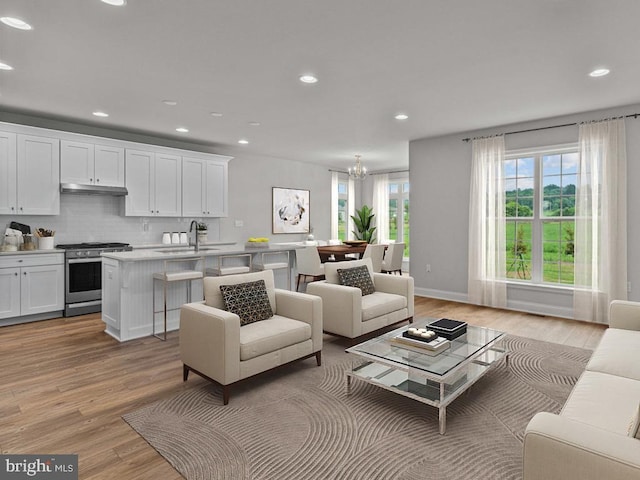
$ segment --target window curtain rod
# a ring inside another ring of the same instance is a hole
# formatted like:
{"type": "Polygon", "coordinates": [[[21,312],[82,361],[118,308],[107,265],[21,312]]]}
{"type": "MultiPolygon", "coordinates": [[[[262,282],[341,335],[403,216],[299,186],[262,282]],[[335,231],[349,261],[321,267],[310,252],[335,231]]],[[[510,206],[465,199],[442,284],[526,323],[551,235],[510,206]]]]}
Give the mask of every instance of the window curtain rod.
{"type": "MultiPolygon", "coordinates": [[[[556,125],[549,126],[529,129],[517,131],[508,132],[494,135],[490,135],[489,137],[494,136],[507,135],[525,133],[544,130],[557,128],[571,126],[575,126],[584,123],[589,123],[589,121],[584,122],[578,122],[556,125]]],[[[628,118],[632,117],[636,120],[640,115],[640,113],[631,114],[619,117],[617,118],[628,118]]],[[[483,138],[488,138],[486,137],[476,137],[472,138],[468,137],[469,138],[463,138],[461,141],[468,142],[474,139],[483,138]]],[[[611,118],[616,118],[615,116],[611,118]]]]}

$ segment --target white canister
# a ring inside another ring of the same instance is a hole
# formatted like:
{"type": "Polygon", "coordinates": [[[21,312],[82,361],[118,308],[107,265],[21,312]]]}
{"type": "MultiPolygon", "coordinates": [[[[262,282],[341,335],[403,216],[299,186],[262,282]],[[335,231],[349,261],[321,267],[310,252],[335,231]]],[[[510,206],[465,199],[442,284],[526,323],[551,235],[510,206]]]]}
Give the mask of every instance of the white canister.
{"type": "Polygon", "coordinates": [[[188,244],[188,240],[187,233],[185,232],[181,232],[180,235],[180,243],[183,244],[188,244]]]}
{"type": "Polygon", "coordinates": [[[171,244],[171,234],[168,232],[164,232],[162,236],[162,244],[171,244]]]}
{"type": "Polygon", "coordinates": [[[41,250],[47,250],[54,249],[54,238],[56,237],[39,237],[38,240],[38,248],[41,250]]]}
{"type": "Polygon", "coordinates": [[[179,244],[180,242],[179,233],[177,232],[172,232],[171,237],[171,243],[174,244],[179,244]]]}

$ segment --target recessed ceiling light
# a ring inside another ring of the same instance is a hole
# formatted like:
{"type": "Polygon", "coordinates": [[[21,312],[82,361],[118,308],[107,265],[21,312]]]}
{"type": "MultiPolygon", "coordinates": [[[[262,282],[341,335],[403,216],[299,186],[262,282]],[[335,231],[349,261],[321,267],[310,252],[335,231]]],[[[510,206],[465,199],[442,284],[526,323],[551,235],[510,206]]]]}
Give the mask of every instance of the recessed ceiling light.
{"type": "Polygon", "coordinates": [[[397,120],[407,120],[409,118],[408,115],[404,114],[398,114],[393,117],[397,120]]]}
{"type": "Polygon", "coordinates": [[[243,145],[249,144],[249,141],[245,139],[242,139],[238,140],[239,145],[240,144],[244,144],[243,145]]]}
{"type": "Polygon", "coordinates": [[[0,17],[0,21],[5,24],[11,27],[23,30],[31,30],[32,26],[20,19],[12,17],[0,17]]]}
{"type": "Polygon", "coordinates": [[[176,127],[176,131],[182,133],[186,133],[190,131],[186,128],[182,127],[178,127],[177,129],[176,127]]]}
{"type": "Polygon", "coordinates": [[[594,77],[599,77],[604,76],[610,73],[610,70],[606,68],[598,68],[600,69],[596,69],[589,73],[589,76],[594,77]]]}
{"type": "Polygon", "coordinates": [[[10,65],[0,62],[0,70],[13,70],[13,66],[12,68],[10,65]]]}
{"type": "Polygon", "coordinates": [[[248,125],[253,126],[260,126],[260,122],[254,121],[250,121],[252,122],[248,122],[248,125]]]}
{"type": "Polygon", "coordinates": [[[313,84],[318,82],[318,78],[313,75],[309,74],[307,74],[300,76],[299,79],[301,82],[309,84],[313,84]]]}
{"type": "Polygon", "coordinates": [[[93,114],[94,116],[101,117],[107,117],[110,115],[106,113],[101,111],[94,111],[93,114]]]}
{"type": "Polygon", "coordinates": [[[222,113],[216,112],[211,112],[210,115],[214,117],[222,117],[223,115],[222,113]]]}
{"type": "Polygon", "coordinates": [[[178,102],[173,100],[163,100],[162,103],[169,106],[176,106],[178,102]]]}
{"type": "Polygon", "coordinates": [[[126,0],[100,0],[104,3],[115,6],[122,6],[126,5],[126,0]]]}

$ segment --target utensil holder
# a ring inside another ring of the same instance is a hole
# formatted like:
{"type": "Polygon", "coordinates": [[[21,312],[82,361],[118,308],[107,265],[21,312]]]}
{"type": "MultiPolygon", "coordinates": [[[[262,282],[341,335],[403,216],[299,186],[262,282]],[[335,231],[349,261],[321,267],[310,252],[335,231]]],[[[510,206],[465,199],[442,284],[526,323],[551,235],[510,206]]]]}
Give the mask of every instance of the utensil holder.
{"type": "Polygon", "coordinates": [[[38,248],[41,250],[47,250],[54,249],[54,241],[55,237],[39,237],[38,240],[38,248]]]}

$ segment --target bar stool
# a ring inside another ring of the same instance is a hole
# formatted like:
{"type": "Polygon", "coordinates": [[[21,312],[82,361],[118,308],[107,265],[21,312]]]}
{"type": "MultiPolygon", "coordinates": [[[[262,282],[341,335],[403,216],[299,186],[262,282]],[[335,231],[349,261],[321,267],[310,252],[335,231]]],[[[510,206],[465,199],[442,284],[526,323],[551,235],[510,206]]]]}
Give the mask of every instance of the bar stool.
{"type": "Polygon", "coordinates": [[[206,268],[205,272],[207,276],[220,276],[237,274],[248,273],[252,270],[252,254],[237,254],[235,255],[222,255],[218,256],[218,265],[214,267],[206,268]],[[227,262],[225,266],[225,261],[230,259],[246,259],[248,263],[245,265],[230,264],[227,262]]]}
{"type": "Polygon", "coordinates": [[[289,263],[289,251],[285,251],[281,252],[261,252],[261,263],[256,262],[254,265],[254,270],[268,270],[287,269],[287,289],[291,290],[291,271],[289,263]],[[286,261],[278,261],[274,260],[268,261],[269,256],[272,258],[280,255],[286,255],[286,261]]]}
{"type": "Polygon", "coordinates": [[[204,256],[191,259],[176,259],[164,261],[164,272],[153,273],[153,325],[152,332],[153,336],[161,340],[166,341],[167,329],[167,311],[180,310],[180,306],[173,308],[167,308],[167,295],[168,285],[178,282],[186,282],[187,303],[191,303],[192,285],[192,280],[204,279],[204,256]],[[185,270],[173,271],[169,269],[170,264],[179,262],[183,263],[186,261],[193,261],[197,262],[202,260],[203,270],[185,270]],[[156,282],[162,282],[163,290],[163,310],[156,310],[156,282]],[[156,314],[164,312],[163,327],[163,332],[156,333],[156,314]]]}

